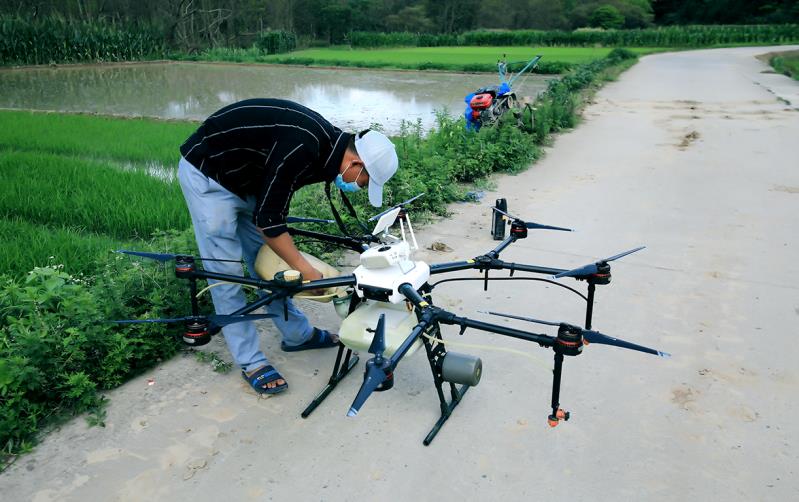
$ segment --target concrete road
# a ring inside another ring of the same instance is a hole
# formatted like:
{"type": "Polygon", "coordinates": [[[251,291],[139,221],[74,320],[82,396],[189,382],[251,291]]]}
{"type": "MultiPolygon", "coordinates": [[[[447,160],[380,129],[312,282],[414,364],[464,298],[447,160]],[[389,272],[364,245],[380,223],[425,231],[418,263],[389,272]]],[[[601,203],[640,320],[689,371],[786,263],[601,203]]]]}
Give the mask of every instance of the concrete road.
{"type": "MultiPolygon", "coordinates": [[[[537,231],[502,254],[505,260],[568,268],[642,244],[648,249],[613,264],[613,284],[599,288],[594,329],[675,354],[670,360],[599,345],[587,346],[582,356],[566,360],[561,401],[573,418],[551,430],[547,425],[551,380],[551,353],[529,343],[468,330],[463,338],[448,328],[446,338],[468,343],[521,350],[529,357],[488,349],[454,349],[481,355],[485,366],[482,383],[470,391],[431,446],[420,443],[439,413],[425,358],[417,355],[399,365],[394,391],[374,395],[355,420],[344,416],[360,382],[360,366],[307,421],[298,413],[324,383],[334,358],[333,352],[282,354],[274,331],[265,327],[264,346],[290,383],[289,393],[263,400],[248,391],[235,371],[220,377],[190,357],[177,358],[111,392],[106,427],[88,429],[81,418],[50,434],[33,453],[22,457],[0,479],[3,500],[538,500],[669,500],[688,497],[717,500],[786,500],[799,498],[796,339],[799,302],[799,83],[767,72],[768,67],[754,56],[777,48],[740,48],[651,55],[598,93],[577,130],[560,136],[542,161],[523,174],[498,178],[497,187],[480,205],[453,205],[453,216],[420,231],[424,246],[440,240],[454,251],[421,253],[430,263],[468,258],[491,250],[488,203],[505,196],[513,213],[536,221],[577,228],[575,233],[537,231]]],[[[456,312],[490,320],[475,310],[491,309],[548,319],[582,322],[581,299],[547,283],[495,282],[485,294],[480,282],[443,284],[435,290],[437,303],[456,312]]],[[[329,304],[308,307],[321,326],[338,326],[329,304]]],[[[554,334],[551,328],[507,321],[508,325],[554,334]]],[[[210,347],[226,355],[219,339],[210,347]]]]}

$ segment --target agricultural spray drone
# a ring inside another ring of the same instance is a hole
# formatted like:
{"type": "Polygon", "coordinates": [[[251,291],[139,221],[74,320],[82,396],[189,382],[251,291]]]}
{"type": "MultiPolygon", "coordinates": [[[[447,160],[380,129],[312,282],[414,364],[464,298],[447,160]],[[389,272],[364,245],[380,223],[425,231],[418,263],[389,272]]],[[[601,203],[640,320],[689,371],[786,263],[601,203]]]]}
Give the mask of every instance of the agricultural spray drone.
{"type": "MultiPolygon", "coordinates": [[[[441,325],[457,326],[461,335],[469,328],[532,342],[555,352],[549,425],[553,427],[571,417],[559,404],[562,367],[565,357],[579,356],[589,343],[614,346],[664,357],[666,353],[605,335],[591,329],[596,287],[611,283],[611,261],[643,249],[639,247],[572,270],[502,261],[499,254],[511,244],[527,237],[530,230],[570,231],[566,228],[525,221],[508,213],[506,204],[491,208],[495,217],[493,233],[501,242],[489,252],[465,261],[431,264],[413,259],[413,253],[418,247],[406,208],[414,198],[371,218],[376,224],[372,231],[361,235],[350,232],[333,211],[343,235],[334,235],[291,226],[288,231],[293,235],[337,245],[360,253],[360,263],[353,273],[304,282],[298,273],[279,270],[280,266],[256,267],[261,276],[271,274],[269,280],[212,273],[196,266],[203,258],[127,251],[122,252],[164,261],[174,259],[176,276],[188,280],[192,299],[192,316],[180,319],[123,321],[128,322],[183,322],[186,327],[182,340],[191,345],[203,345],[226,324],[270,316],[250,314],[260,307],[284,298],[314,294],[318,301],[332,301],[342,319],[339,344],[331,376],[323,389],[301,413],[306,419],[350,372],[359,360],[358,351],[367,351],[374,356],[366,362],[363,382],[347,413],[356,417],[373,392],[391,389],[394,384],[394,373],[401,361],[422,349],[429,364],[439,401],[440,417],[424,439],[425,446],[431,442],[469,389],[480,382],[482,371],[481,358],[450,351],[442,335],[441,325]],[[486,313],[557,327],[556,335],[541,334],[456,315],[433,304],[433,289],[444,282],[481,280],[486,290],[491,280],[529,280],[546,282],[569,290],[586,301],[584,327],[562,322],[541,321],[533,318],[490,311],[486,313]],[[266,294],[237,311],[224,316],[200,316],[197,302],[197,281],[204,279],[242,284],[263,290],[266,294]],[[435,275],[475,269],[483,274],[479,277],[455,277],[432,282],[435,275]],[[587,295],[554,279],[570,278],[587,283],[587,295]],[[490,276],[490,271],[510,271],[507,277],[490,276]],[[538,278],[521,275],[530,273],[550,277],[538,278]],[[504,224],[510,225],[509,235],[505,236],[504,224]],[[502,223],[502,236],[498,235],[498,222],[502,223]],[[390,229],[398,227],[399,235],[392,234],[390,229]]],[[[311,218],[290,218],[292,224],[330,222],[311,218]]],[[[272,251],[265,245],[257,260],[269,255],[272,251]]],[[[367,226],[358,219],[360,228],[367,226]]]]}

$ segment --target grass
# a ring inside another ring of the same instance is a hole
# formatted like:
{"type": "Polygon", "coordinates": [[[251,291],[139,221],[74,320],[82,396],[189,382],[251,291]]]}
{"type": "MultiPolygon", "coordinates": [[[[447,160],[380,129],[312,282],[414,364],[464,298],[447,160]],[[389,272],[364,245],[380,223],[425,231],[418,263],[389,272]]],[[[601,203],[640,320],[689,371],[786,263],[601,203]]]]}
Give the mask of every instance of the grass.
{"type": "MultiPolygon", "coordinates": [[[[400,48],[374,49],[324,48],[302,50],[291,53],[292,56],[319,59],[370,63],[380,61],[395,64],[415,64],[427,62],[445,64],[489,64],[494,65],[503,54],[507,55],[509,61],[517,61],[528,60],[536,55],[543,55],[542,61],[554,61],[575,64],[586,63],[606,56],[613,49],[609,48],[558,47],[418,47],[411,48],[400,48]]],[[[646,53],[651,49],[635,49],[639,54],[646,53]]],[[[279,54],[268,58],[279,59],[279,54]]]]}
{"type": "Polygon", "coordinates": [[[72,114],[17,111],[0,111],[0,148],[11,148],[15,150],[79,156],[86,158],[109,160],[137,165],[157,164],[163,166],[174,166],[180,157],[177,148],[196,128],[197,123],[172,121],[159,121],[137,118],[123,119],[82,114],[72,114]]]}
{"type": "MultiPolygon", "coordinates": [[[[372,49],[351,49],[347,47],[318,48],[296,51],[289,54],[266,55],[256,49],[210,49],[189,59],[208,61],[225,61],[307,65],[402,69],[434,69],[450,71],[496,71],[496,62],[503,54],[507,55],[508,62],[525,61],[540,53],[543,57],[537,71],[544,73],[561,73],[577,65],[601,59],[611,52],[612,48],[574,47],[505,47],[415,47],[372,49]]],[[[639,55],[662,51],[657,48],[633,48],[634,52],[639,55]]]]}
{"type": "Polygon", "coordinates": [[[0,218],[0,240],[3,244],[3,250],[0,254],[0,274],[19,275],[22,271],[27,272],[35,267],[50,264],[63,264],[65,268],[75,274],[89,275],[97,271],[97,260],[107,255],[113,250],[126,247],[124,242],[105,235],[86,232],[69,226],[43,225],[29,222],[19,216],[10,218],[0,218]]]}
{"type": "Polygon", "coordinates": [[[790,52],[785,52],[771,58],[769,61],[772,67],[778,72],[797,80],[799,80],[799,51],[788,51],[790,52]]]}
{"type": "Polygon", "coordinates": [[[99,233],[120,239],[149,237],[154,231],[161,229],[186,229],[191,224],[177,183],[167,182],[137,170],[122,170],[99,161],[91,161],[46,153],[5,151],[0,158],[0,168],[4,181],[0,187],[0,217],[8,219],[17,217],[32,223],[66,226],[94,233],[99,233]]]}

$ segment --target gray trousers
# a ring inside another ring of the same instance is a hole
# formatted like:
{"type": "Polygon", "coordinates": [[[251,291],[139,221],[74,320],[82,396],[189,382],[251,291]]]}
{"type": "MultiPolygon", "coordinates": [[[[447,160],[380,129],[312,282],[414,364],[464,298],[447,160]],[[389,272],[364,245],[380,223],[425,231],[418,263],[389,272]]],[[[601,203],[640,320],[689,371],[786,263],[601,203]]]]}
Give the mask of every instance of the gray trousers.
{"type": "MultiPolygon", "coordinates": [[[[202,257],[238,260],[244,259],[251,274],[255,278],[255,262],[257,254],[264,242],[262,235],[252,221],[255,204],[254,196],[244,200],[206,176],[182,157],[178,169],[178,179],[191,215],[196,240],[202,257]]],[[[259,346],[259,335],[253,322],[240,322],[224,327],[223,334],[235,363],[248,372],[270,363],[259,346]]],[[[288,299],[273,302],[266,308],[267,312],[277,315],[273,320],[287,345],[294,346],[306,341],[313,335],[313,329],[306,316],[288,299]],[[288,302],[288,321],[284,317],[284,302],[288,302]]],[[[242,286],[234,284],[223,284],[210,289],[216,314],[230,314],[247,304],[242,286]]],[[[242,276],[244,267],[239,263],[204,261],[203,266],[206,270],[218,273],[242,276]]],[[[219,282],[209,279],[209,283],[219,282]]]]}

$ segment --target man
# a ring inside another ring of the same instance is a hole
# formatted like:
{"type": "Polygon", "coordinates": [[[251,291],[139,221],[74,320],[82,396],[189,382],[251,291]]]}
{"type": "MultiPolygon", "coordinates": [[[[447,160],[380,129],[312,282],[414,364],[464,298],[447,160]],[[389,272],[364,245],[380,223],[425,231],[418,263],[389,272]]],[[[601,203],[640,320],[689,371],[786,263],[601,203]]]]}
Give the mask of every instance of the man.
{"type": "MultiPolygon", "coordinates": [[[[245,261],[254,275],[256,255],[264,242],[292,268],[301,272],[304,279],[315,280],[323,277],[298,251],[285,225],[291,198],[296,190],[311,183],[334,182],[340,190],[352,192],[368,186],[369,202],[376,207],[382,206],[382,187],[397,170],[398,161],[394,146],[386,136],[376,131],[364,131],[356,136],[341,131],[315,112],[297,103],[279,99],[250,99],[226,106],[209,117],[182,145],[178,176],[191,216],[200,253],[204,257],[245,261]]],[[[241,367],[244,379],[259,393],[276,394],[289,386],[260,349],[258,334],[253,322],[241,322],[224,327],[223,334],[235,363],[241,367]]],[[[338,336],[311,326],[304,314],[289,299],[273,302],[267,308],[283,338],[281,346],[285,352],[336,346],[338,336]],[[288,321],[283,317],[284,301],[288,302],[288,321]]],[[[247,303],[240,285],[225,284],[210,289],[217,314],[230,314],[247,303]]],[[[206,261],[203,265],[207,270],[225,274],[242,275],[241,263],[206,261]]]]}

